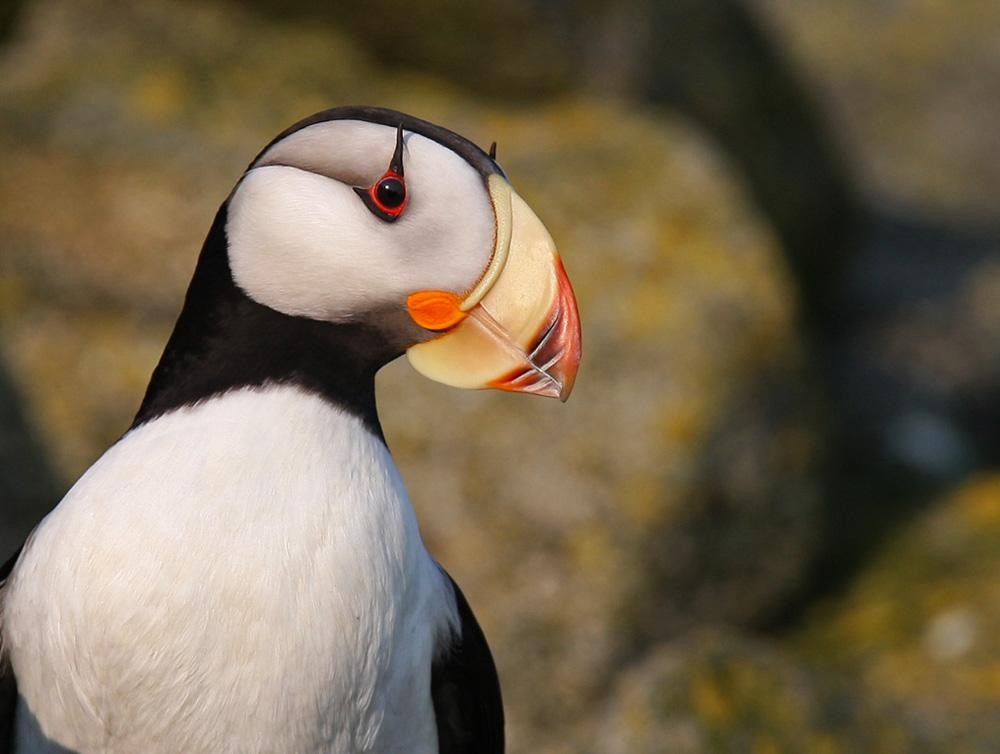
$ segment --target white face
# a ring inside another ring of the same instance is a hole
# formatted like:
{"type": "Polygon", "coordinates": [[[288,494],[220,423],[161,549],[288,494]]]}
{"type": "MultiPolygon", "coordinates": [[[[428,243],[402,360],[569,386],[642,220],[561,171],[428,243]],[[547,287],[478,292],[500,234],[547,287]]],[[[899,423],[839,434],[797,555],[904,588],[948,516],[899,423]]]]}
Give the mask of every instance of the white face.
{"type": "Polygon", "coordinates": [[[230,200],[226,227],[233,280],[251,299],[285,314],[335,322],[358,320],[371,311],[405,307],[407,295],[422,290],[445,290],[461,295],[473,288],[488,265],[493,252],[496,219],[483,177],[459,155],[431,139],[404,130],[403,164],[408,203],[396,222],[386,222],[368,209],[353,187],[368,188],[387,171],[395,146],[397,128],[355,120],[335,120],[308,126],[286,137],[267,150],[240,181],[230,200]]]}

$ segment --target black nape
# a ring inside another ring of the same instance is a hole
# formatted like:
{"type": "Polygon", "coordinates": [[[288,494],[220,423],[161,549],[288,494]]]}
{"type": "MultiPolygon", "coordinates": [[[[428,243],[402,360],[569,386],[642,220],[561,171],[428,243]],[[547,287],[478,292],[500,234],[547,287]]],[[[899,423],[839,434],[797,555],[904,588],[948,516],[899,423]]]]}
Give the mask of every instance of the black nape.
{"type": "Polygon", "coordinates": [[[141,425],[165,413],[236,388],[274,384],[292,384],[318,394],[361,419],[377,436],[382,437],[374,395],[374,377],[379,368],[401,354],[406,346],[395,342],[378,323],[386,317],[373,317],[350,323],[330,323],[282,314],[251,299],[234,283],[228,259],[226,232],[227,204],[222,204],[204,244],[178,320],[152,377],[132,427],[141,425]]]}

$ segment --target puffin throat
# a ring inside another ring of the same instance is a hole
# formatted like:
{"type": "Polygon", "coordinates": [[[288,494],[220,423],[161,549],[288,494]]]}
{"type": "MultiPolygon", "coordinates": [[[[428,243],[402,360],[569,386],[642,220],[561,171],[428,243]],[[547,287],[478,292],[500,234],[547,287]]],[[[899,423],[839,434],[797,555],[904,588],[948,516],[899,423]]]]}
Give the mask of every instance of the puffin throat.
{"type": "Polygon", "coordinates": [[[178,320],[153,373],[132,428],[165,413],[238,388],[278,384],[292,384],[319,395],[357,417],[377,436],[382,437],[375,401],[375,372],[405,351],[405,343],[395,343],[390,334],[395,316],[389,312],[376,314],[357,322],[331,323],[283,314],[256,302],[234,283],[228,259],[226,232],[227,205],[223,203],[206,238],[178,320]]]}

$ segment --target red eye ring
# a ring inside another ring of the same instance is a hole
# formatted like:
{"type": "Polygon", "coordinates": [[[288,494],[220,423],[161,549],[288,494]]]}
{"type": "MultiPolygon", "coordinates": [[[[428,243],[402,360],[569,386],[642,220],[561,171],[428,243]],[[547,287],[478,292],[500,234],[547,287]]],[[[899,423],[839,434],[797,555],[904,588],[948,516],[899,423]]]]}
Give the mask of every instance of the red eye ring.
{"type": "Polygon", "coordinates": [[[390,170],[368,190],[373,201],[379,209],[388,214],[396,216],[402,213],[407,203],[407,198],[405,182],[402,176],[390,170]]]}
{"type": "Polygon", "coordinates": [[[369,210],[385,221],[392,222],[400,217],[408,205],[408,195],[403,175],[390,169],[378,180],[366,189],[360,188],[354,188],[364,201],[369,210]]]}

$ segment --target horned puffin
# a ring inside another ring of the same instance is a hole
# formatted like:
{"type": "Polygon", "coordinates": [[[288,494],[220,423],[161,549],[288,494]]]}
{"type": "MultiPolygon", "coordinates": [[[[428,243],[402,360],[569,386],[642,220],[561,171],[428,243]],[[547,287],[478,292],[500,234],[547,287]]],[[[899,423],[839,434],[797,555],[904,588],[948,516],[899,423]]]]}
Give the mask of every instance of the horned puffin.
{"type": "Polygon", "coordinates": [[[491,153],[443,127],[386,108],[348,107],[322,111],[284,130],[257,155],[220,207],[202,248],[182,309],[131,427],[79,480],[0,572],[0,635],[3,655],[0,688],[0,752],[23,754],[357,754],[498,753],[505,749],[501,695],[491,652],[461,590],[425,549],[409,499],[382,434],[376,410],[374,376],[383,365],[405,353],[418,372],[449,385],[568,397],[581,356],[580,323],[574,295],[549,233],[511,185],[491,153]]]}

